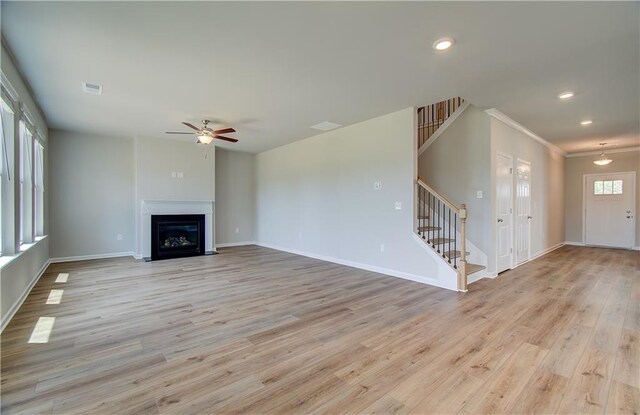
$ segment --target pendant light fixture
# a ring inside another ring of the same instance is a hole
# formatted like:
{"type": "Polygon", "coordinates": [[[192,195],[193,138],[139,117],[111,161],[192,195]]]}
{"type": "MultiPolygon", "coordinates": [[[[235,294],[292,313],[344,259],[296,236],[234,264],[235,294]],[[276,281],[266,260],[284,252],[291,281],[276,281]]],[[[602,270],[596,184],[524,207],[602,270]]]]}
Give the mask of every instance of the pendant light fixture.
{"type": "Polygon", "coordinates": [[[593,163],[600,166],[604,166],[609,164],[613,161],[610,159],[606,157],[604,153],[604,147],[607,143],[599,143],[600,147],[601,145],[602,152],[599,159],[593,161],[593,163]]]}

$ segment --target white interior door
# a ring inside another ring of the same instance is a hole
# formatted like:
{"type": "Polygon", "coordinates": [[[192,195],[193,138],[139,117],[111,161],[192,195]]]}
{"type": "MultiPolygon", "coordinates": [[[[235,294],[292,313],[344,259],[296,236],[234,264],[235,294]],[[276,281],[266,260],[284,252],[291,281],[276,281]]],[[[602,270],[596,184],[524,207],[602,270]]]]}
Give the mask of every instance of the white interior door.
{"type": "Polygon", "coordinates": [[[515,212],[515,232],[516,262],[519,264],[530,259],[530,223],[532,218],[531,213],[531,163],[518,159],[516,169],[516,189],[515,212]]]}
{"type": "Polygon", "coordinates": [[[591,245],[625,248],[633,248],[635,244],[635,173],[618,173],[591,175],[585,175],[585,207],[584,211],[585,243],[591,245]]]}
{"type": "Polygon", "coordinates": [[[512,166],[513,162],[511,157],[506,155],[498,154],[497,159],[496,184],[497,186],[496,198],[497,212],[497,227],[496,231],[497,241],[497,272],[501,272],[512,267],[512,188],[513,184],[512,175],[512,166]]]}

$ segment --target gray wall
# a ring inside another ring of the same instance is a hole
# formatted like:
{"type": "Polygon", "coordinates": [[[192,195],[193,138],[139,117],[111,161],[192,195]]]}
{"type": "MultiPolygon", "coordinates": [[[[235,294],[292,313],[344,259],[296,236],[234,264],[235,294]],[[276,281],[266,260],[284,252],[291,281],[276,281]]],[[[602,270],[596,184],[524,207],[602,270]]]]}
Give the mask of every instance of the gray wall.
{"type": "Polygon", "coordinates": [[[257,195],[257,239],[261,243],[325,258],[387,269],[433,279],[432,283],[455,288],[455,275],[452,281],[445,280],[450,276],[439,275],[439,265],[413,236],[414,219],[413,215],[415,168],[415,153],[414,108],[404,110],[322,134],[256,155],[257,195]],[[402,210],[394,210],[394,202],[402,202],[402,210]],[[381,190],[374,190],[375,181],[382,181],[381,190]],[[381,253],[381,244],[386,247],[381,253]]]}
{"type": "Polygon", "coordinates": [[[216,230],[216,245],[229,244],[255,241],[255,217],[256,213],[255,192],[255,154],[216,149],[215,160],[215,182],[216,220],[215,224],[216,230]]]}
{"type": "Polygon", "coordinates": [[[215,200],[215,147],[211,145],[197,145],[192,141],[150,138],[136,138],[136,188],[138,201],[147,199],[162,200],[177,200],[192,201],[215,200]],[[172,172],[183,172],[183,178],[172,178],[172,172]]]}
{"type": "Polygon", "coordinates": [[[583,231],[582,227],[583,213],[583,194],[584,190],[583,175],[597,173],[636,172],[636,246],[640,245],[640,218],[638,214],[638,209],[640,209],[640,175],[638,172],[640,169],[640,151],[630,151],[632,152],[616,153],[608,155],[614,161],[606,166],[597,166],[592,162],[599,156],[595,155],[578,157],[568,157],[565,164],[566,189],[565,198],[566,210],[565,214],[566,234],[566,241],[583,243],[583,231]]]}
{"type": "Polygon", "coordinates": [[[51,215],[50,232],[51,258],[132,252],[134,247],[134,140],[50,130],[50,211],[51,215]],[[122,235],[122,240],[118,240],[118,234],[122,235]]]}
{"type": "Polygon", "coordinates": [[[490,117],[482,111],[470,105],[419,157],[419,175],[434,189],[458,206],[465,202],[468,210],[467,229],[467,239],[488,255],[492,249],[493,243],[491,236],[491,222],[492,214],[490,193],[491,189],[491,152],[490,117]],[[483,199],[476,199],[477,190],[483,192],[483,199]]]}

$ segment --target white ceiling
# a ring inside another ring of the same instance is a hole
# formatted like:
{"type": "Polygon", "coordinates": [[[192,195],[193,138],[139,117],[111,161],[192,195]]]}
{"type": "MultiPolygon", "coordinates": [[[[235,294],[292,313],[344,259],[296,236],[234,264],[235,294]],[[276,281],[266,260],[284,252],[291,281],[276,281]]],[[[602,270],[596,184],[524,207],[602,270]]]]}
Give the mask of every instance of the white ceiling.
{"type": "Polygon", "coordinates": [[[495,107],[540,136],[570,152],[592,150],[603,140],[620,147],[640,145],[640,6],[638,2],[616,3],[549,2],[521,3],[315,2],[311,3],[117,2],[2,2],[2,31],[52,128],[125,136],[166,137],[164,130],[187,131],[179,122],[210,118],[237,129],[238,144],[217,142],[221,147],[258,152],[320,133],[309,126],[327,120],[347,125],[407,107],[428,104],[451,96],[461,96],[481,108],[495,107]],[[435,52],[430,45],[440,36],[453,36],[458,42],[449,52],[435,52]],[[81,81],[103,84],[103,96],[82,93],[81,81]],[[576,96],[566,103],[557,99],[558,92],[576,90],[576,96]],[[593,126],[580,127],[580,120],[593,118],[593,126]]]}

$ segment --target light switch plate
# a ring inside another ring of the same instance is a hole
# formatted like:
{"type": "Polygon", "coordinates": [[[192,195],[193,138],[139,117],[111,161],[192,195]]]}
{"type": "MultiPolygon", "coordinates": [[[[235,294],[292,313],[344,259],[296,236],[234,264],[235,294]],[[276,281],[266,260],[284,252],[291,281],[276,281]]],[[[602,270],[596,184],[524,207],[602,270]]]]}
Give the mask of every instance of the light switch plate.
{"type": "Polygon", "coordinates": [[[396,202],[395,202],[394,206],[396,210],[401,210],[402,208],[402,203],[398,201],[396,202]]]}
{"type": "Polygon", "coordinates": [[[374,181],[374,190],[379,190],[381,189],[382,183],[380,181],[376,181],[375,183],[374,181]]]}
{"type": "Polygon", "coordinates": [[[477,191],[477,197],[478,199],[482,199],[483,197],[483,193],[480,189],[480,191],[477,191]]]}
{"type": "Polygon", "coordinates": [[[172,178],[176,178],[177,177],[177,173],[174,171],[175,172],[171,172],[171,176],[172,178]]]}

